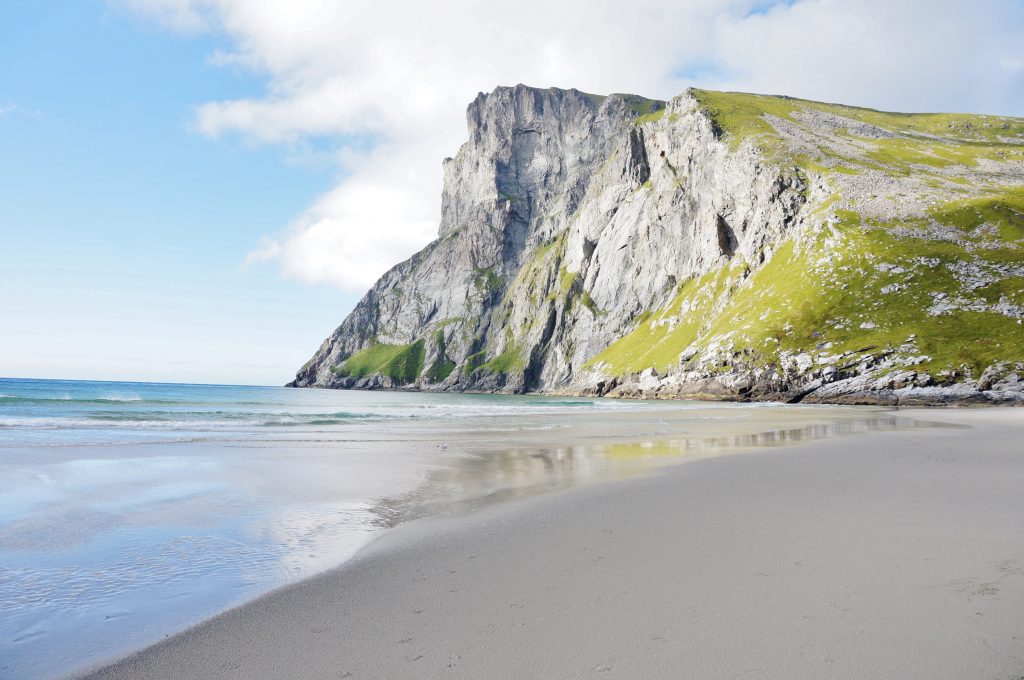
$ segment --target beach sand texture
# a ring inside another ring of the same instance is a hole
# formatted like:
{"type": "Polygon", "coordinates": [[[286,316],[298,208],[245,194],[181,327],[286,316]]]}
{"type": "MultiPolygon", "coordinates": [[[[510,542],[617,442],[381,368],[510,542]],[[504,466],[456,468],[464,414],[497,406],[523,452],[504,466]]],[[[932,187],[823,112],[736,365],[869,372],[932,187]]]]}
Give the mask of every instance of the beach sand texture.
{"type": "Polygon", "coordinates": [[[194,678],[384,679],[469,678],[921,679],[1016,680],[1024,675],[1024,409],[903,412],[899,414],[953,426],[866,433],[664,467],[642,477],[487,506],[461,516],[412,522],[385,533],[342,567],[252,601],[88,676],[91,680],[194,678]]]}

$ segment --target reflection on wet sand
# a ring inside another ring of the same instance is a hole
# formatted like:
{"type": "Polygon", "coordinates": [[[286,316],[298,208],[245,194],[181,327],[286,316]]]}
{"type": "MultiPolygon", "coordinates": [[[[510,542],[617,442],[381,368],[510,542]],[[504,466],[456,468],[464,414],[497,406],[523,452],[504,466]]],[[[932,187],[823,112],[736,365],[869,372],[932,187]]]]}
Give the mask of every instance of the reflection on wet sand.
{"type": "MultiPolygon", "coordinates": [[[[812,422],[799,423],[801,414],[784,413],[784,427],[768,427],[763,416],[744,424],[730,423],[732,429],[756,429],[721,435],[722,422],[704,424],[702,431],[680,435],[672,432],[679,423],[659,421],[666,431],[657,438],[637,438],[632,441],[606,442],[600,428],[586,434],[574,433],[579,442],[564,446],[520,446],[499,451],[472,448],[461,455],[452,455],[449,465],[430,470],[421,486],[408,493],[381,499],[371,507],[376,527],[389,528],[413,519],[464,512],[492,503],[580,486],[590,483],[630,477],[667,464],[765,448],[794,445],[840,436],[918,428],[956,427],[948,424],[924,421],[881,412],[837,412],[833,414],[811,414],[812,422]],[[823,415],[837,420],[821,420],[823,415]]],[[[694,430],[694,420],[684,422],[694,430]]],[[[573,436],[569,433],[559,433],[564,437],[573,436]]]]}
{"type": "Polygon", "coordinates": [[[792,445],[839,436],[916,428],[955,427],[947,424],[923,421],[891,415],[880,414],[867,418],[808,424],[803,426],[728,435],[702,436],[636,444],[612,444],[605,449],[605,455],[629,457],[713,455],[738,450],[792,445]]]}

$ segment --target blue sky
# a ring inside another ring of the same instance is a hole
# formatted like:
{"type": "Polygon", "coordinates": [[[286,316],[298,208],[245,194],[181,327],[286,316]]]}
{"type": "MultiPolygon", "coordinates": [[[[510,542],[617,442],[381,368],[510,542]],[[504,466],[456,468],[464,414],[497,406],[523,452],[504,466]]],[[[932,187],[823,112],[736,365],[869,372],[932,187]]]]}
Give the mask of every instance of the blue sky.
{"type": "Polygon", "coordinates": [[[288,380],[380,274],[433,239],[440,214],[441,159],[454,154],[466,137],[464,107],[478,92],[517,83],[669,98],[689,86],[771,93],[906,111],[945,110],[1024,115],[1024,1],[1020,0],[632,0],[519,0],[515,13],[500,4],[448,0],[388,3],[366,0],[50,0],[5,4],[0,26],[0,376],[280,384],[288,380]]]}
{"type": "Polygon", "coordinates": [[[306,359],[354,303],[355,294],[282,279],[272,267],[240,267],[259,237],[286,224],[334,180],[337,170],[331,164],[290,162],[282,149],[256,146],[241,139],[210,140],[190,130],[191,109],[210,98],[243,96],[263,90],[259,79],[241,69],[208,66],[211,41],[201,36],[184,38],[98,3],[68,0],[43,3],[9,3],[0,26],[0,106],[18,107],[0,116],[0,260],[3,331],[0,335],[0,376],[264,383],[281,384],[306,359]]]}

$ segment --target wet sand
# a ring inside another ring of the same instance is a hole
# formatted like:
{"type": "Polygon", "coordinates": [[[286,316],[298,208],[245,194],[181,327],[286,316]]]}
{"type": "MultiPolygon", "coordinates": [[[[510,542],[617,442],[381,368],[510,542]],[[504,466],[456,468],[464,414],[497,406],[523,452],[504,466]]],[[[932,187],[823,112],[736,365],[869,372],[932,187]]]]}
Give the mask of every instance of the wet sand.
{"type": "Polygon", "coordinates": [[[957,425],[857,434],[662,467],[641,477],[480,507],[456,516],[415,521],[388,531],[342,567],[259,598],[88,676],[92,678],[387,678],[890,678],[1015,680],[1024,675],[1024,409],[903,412],[899,415],[957,425]]]}

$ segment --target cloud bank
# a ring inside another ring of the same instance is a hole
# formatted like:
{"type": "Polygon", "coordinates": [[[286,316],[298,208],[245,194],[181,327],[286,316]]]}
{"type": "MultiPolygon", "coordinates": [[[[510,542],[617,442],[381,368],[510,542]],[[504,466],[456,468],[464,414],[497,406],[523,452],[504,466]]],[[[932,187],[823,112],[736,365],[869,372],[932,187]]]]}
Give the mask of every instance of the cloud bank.
{"type": "Polygon", "coordinates": [[[441,158],[454,154],[465,137],[464,107],[478,92],[512,84],[571,87],[596,93],[629,92],[666,99],[690,86],[783,94],[895,110],[950,110],[1024,114],[1024,5],[1018,0],[901,0],[799,0],[775,3],[753,0],[691,0],[687,1],[523,0],[511,5],[468,1],[406,2],[307,0],[109,0],[119,8],[183,33],[214,34],[223,47],[209,56],[212,64],[250,69],[266,77],[266,93],[258,98],[207,102],[195,111],[195,128],[211,137],[233,134],[266,144],[309,144],[332,150],[341,173],[339,183],[278,233],[265,235],[245,260],[276,262],[285,276],[360,292],[391,266],[435,237],[440,208],[441,158]]]}

